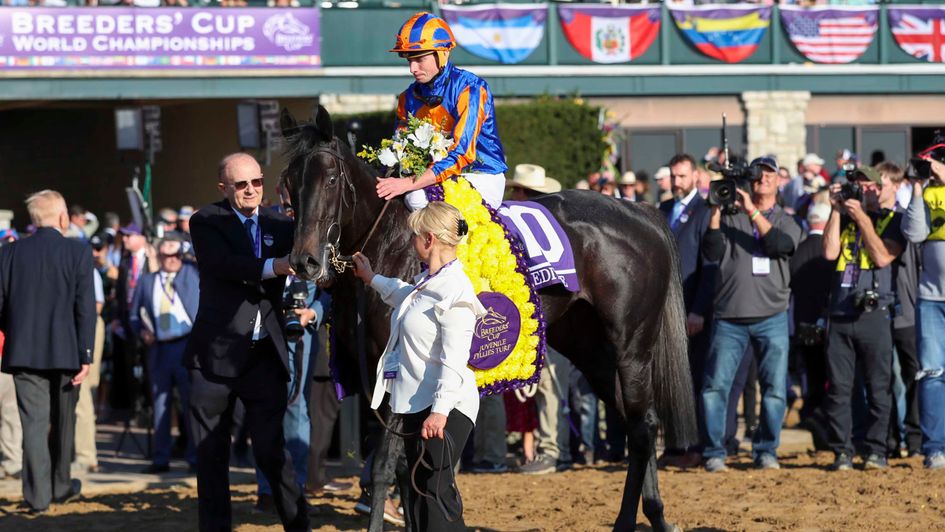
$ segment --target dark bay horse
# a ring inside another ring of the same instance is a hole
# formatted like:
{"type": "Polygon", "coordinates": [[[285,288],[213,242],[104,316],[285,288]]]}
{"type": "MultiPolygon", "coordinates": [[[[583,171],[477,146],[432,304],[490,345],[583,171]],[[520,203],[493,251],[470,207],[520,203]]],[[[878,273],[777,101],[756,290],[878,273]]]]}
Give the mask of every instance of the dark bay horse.
{"type": "MultiPolygon", "coordinates": [[[[537,198],[560,222],[572,244],[581,291],[573,294],[556,285],[540,290],[549,345],[568,357],[587,378],[600,398],[615,408],[625,420],[630,450],[630,462],[615,530],[634,530],[641,497],[645,516],[657,532],[675,528],[666,522],[658,489],[655,450],[658,425],[668,445],[682,448],[696,439],[693,393],[688,366],[685,318],[675,245],[667,225],[656,209],[585,191],[566,191],[537,198]]],[[[299,276],[333,288],[337,356],[357,361],[355,295],[359,281],[350,273],[339,275],[329,265],[332,245],[348,256],[361,248],[381,275],[407,279],[420,272],[405,219],[409,213],[401,200],[392,201],[370,238],[365,242],[385,203],[374,193],[377,171],[353,155],[344,143],[335,137],[329,113],[319,105],[312,123],[299,123],[284,109],[281,118],[288,163],[281,177],[296,208],[296,232],[290,263],[299,276]]],[[[370,289],[363,296],[368,373],[372,375],[388,339],[390,310],[370,289]]],[[[382,508],[387,485],[374,491],[375,504],[382,508]]],[[[380,524],[379,512],[373,511],[372,522],[380,524]]],[[[373,383],[362,383],[369,390],[373,383]]]]}

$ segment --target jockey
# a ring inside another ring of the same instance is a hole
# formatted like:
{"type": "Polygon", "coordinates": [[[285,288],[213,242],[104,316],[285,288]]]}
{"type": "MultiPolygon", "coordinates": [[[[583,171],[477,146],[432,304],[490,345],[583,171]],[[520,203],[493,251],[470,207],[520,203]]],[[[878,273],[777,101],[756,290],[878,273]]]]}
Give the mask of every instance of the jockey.
{"type": "Polygon", "coordinates": [[[394,48],[390,50],[406,59],[415,81],[399,97],[397,110],[398,128],[406,125],[408,114],[432,120],[444,133],[452,135],[453,143],[446,157],[435,163],[415,180],[396,178],[379,178],[376,189],[379,197],[389,199],[406,193],[406,204],[412,212],[428,204],[423,188],[458,175],[466,179],[481,195],[488,205],[495,209],[501,205],[505,184],[504,173],[507,167],[495,120],[493,96],[486,82],[472,73],[455,67],[449,60],[450,52],[456,45],[451,29],[443,19],[425,11],[414,15],[404,23],[397,35],[394,48]]]}

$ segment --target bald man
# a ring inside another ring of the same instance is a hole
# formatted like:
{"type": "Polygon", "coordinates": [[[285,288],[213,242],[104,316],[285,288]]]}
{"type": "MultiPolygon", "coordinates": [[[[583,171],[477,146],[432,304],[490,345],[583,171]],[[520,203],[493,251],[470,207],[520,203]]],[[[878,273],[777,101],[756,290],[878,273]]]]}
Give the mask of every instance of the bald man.
{"type": "Polygon", "coordinates": [[[291,273],[287,257],[292,245],[293,226],[289,217],[261,207],[264,181],[259,164],[249,154],[237,153],[225,157],[218,166],[217,185],[224,200],[201,208],[189,220],[200,280],[199,306],[184,356],[190,374],[192,427],[197,448],[199,527],[202,531],[233,529],[228,478],[232,418],[235,402],[239,398],[245,407],[245,423],[250,433],[256,463],[272,486],[273,501],[286,530],[310,530],[306,504],[285,447],[282,421],[287,407],[290,366],[285,342],[282,297],[286,274],[291,273]]]}
{"type": "Polygon", "coordinates": [[[74,443],[75,411],[79,387],[89,371],[94,343],[96,320],[91,247],[85,242],[66,238],[62,235],[69,228],[69,218],[65,201],[57,191],[45,190],[31,195],[26,202],[31,219],[37,230],[33,236],[0,247],[0,327],[6,335],[2,365],[2,372],[13,374],[23,432],[23,462],[22,475],[23,495],[30,512],[36,514],[45,512],[51,503],[67,502],[79,496],[82,484],[70,476],[70,466],[74,443]]]}

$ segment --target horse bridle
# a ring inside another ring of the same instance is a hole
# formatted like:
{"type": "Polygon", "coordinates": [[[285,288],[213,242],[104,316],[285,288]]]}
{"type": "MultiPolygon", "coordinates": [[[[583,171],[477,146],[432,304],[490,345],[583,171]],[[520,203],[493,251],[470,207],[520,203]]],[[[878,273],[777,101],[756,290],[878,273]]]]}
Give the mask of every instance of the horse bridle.
{"type": "MultiPolygon", "coordinates": [[[[329,225],[325,233],[325,240],[329,256],[328,261],[338,274],[343,274],[349,267],[353,268],[354,264],[352,255],[343,255],[339,253],[341,234],[341,220],[343,213],[343,208],[348,206],[345,200],[345,190],[343,189],[339,192],[338,205],[335,218],[329,225]]],[[[350,191],[352,197],[352,201],[350,206],[353,213],[358,201],[356,189],[346,169],[347,165],[342,155],[329,147],[324,147],[313,151],[307,155],[303,163],[302,174],[303,180],[307,173],[310,159],[319,154],[325,154],[333,158],[338,165],[341,181],[340,185],[350,191]]],[[[362,252],[377,228],[390,203],[388,198],[363,241],[358,252],[362,252]]],[[[385,176],[389,178],[394,168],[390,168],[385,176]]],[[[319,219],[318,222],[323,222],[327,219],[319,219]]]]}

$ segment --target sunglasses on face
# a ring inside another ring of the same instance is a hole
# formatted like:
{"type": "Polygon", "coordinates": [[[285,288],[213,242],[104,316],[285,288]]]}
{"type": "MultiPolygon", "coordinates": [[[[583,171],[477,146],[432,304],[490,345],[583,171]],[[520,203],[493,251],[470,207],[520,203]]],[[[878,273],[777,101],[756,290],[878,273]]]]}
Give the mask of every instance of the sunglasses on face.
{"type": "Polygon", "coordinates": [[[244,190],[251,184],[255,188],[259,188],[263,187],[264,181],[263,177],[253,179],[244,181],[235,182],[231,185],[235,190],[240,191],[244,190]]]}

